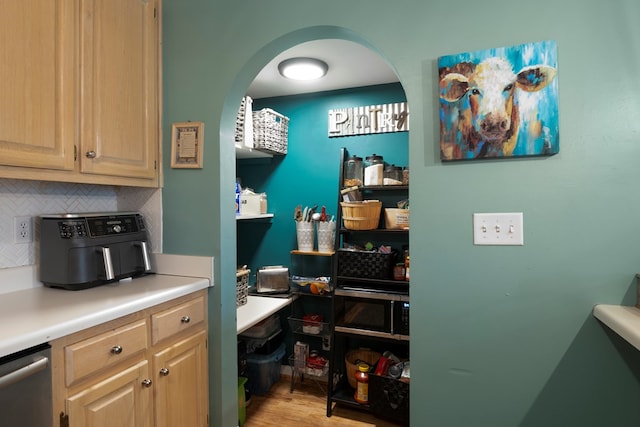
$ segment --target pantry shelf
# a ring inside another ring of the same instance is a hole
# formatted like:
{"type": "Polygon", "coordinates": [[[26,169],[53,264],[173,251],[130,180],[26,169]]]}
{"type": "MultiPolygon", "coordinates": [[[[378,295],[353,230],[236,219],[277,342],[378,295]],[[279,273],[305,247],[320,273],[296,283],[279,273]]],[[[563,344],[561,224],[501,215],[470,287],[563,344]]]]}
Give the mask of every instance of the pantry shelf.
{"type": "Polygon", "coordinates": [[[269,219],[274,217],[274,214],[270,213],[266,213],[268,214],[245,215],[236,215],[236,220],[248,220],[265,219],[269,219]]]}

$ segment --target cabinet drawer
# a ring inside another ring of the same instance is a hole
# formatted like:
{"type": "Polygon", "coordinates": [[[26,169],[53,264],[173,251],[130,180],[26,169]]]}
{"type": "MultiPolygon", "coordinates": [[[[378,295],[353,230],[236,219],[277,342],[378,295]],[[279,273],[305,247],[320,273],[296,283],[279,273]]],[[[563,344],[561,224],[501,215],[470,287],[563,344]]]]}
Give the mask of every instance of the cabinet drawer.
{"type": "Polygon", "coordinates": [[[93,373],[121,362],[143,351],[148,347],[147,338],[147,325],[145,320],[141,320],[98,335],[65,347],[65,362],[66,384],[68,386],[81,379],[93,373]]]}
{"type": "Polygon", "coordinates": [[[206,310],[204,297],[200,297],[195,299],[188,301],[176,307],[171,308],[155,314],[151,316],[152,328],[152,344],[154,345],[161,341],[177,334],[185,330],[194,328],[202,325],[205,319],[206,310]]]}

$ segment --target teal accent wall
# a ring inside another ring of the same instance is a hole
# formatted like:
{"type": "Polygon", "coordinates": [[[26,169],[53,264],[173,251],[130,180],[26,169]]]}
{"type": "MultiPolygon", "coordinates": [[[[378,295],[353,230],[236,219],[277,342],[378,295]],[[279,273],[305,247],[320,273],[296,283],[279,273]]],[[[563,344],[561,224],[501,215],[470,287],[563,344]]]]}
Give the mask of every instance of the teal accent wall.
{"type": "Polygon", "coordinates": [[[341,38],[358,42],[379,52],[398,74],[410,107],[409,161],[411,170],[412,340],[411,425],[418,426],[636,426],[638,421],[637,405],[640,400],[640,354],[592,317],[592,307],[598,303],[634,305],[639,264],[640,170],[640,98],[636,89],[640,66],[640,3],[635,0],[550,1],[460,0],[338,1],[165,0],[163,4],[163,231],[165,252],[215,255],[215,286],[210,293],[210,349],[211,426],[236,426],[235,311],[236,222],[231,201],[236,173],[233,134],[238,103],[258,71],[279,53],[299,43],[319,38],[341,38]],[[547,158],[442,164],[439,159],[437,56],[542,40],[557,40],[558,52],[560,154],[547,158]],[[477,247],[472,244],[471,220],[473,212],[524,212],[524,247],[477,247]],[[204,169],[174,171],[169,165],[171,123],[184,120],[205,121],[204,169]]]}
{"type": "Polygon", "coordinates": [[[284,156],[275,156],[269,159],[247,159],[238,161],[237,174],[241,179],[242,185],[267,194],[269,212],[275,215],[271,221],[240,221],[237,228],[238,238],[238,264],[248,264],[254,275],[260,266],[273,265],[290,265],[290,251],[297,248],[294,216],[294,209],[298,205],[311,207],[318,204],[318,213],[322,206],[326,207],[328,215],[336,215],[338,199],[338,181],[341,147],[346,147],[349,152],[364,158],[375,153],[383,156],[386,162],[402,166],[408,165],[408,132],[400,132],[328,138],[328,112],[333,109],[385,104],[405,101],[405,95],[400,84],[382,85],[304,95],[258,99],[254,100],[254,111],[269,108],[289,118],[288,153],[284,156]]]}

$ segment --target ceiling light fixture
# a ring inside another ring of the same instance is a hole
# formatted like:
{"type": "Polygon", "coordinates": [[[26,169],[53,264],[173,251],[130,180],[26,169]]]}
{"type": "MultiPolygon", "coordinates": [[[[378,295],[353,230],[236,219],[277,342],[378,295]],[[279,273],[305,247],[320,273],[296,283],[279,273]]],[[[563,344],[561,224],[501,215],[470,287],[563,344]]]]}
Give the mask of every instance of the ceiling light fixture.
{"type": "Polygon", "coordinates": [[[312,80],[321,78],[328,72],[328,65],[323,61],[312,58],[304,58],[300,57],[298,58],[293,58],[287,59],[279,63],[278,68],[281,75],[287,78],[295,80],[312,80]]]}

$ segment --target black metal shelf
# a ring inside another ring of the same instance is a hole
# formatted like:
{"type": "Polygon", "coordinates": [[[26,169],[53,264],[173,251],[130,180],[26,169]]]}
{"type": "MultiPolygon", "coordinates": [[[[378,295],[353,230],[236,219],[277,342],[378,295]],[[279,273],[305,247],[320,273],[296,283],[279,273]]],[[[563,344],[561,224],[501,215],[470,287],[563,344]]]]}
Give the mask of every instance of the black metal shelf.
{"type": "MultiPolygon", "coordinates": [[[[409,335],[387,334],[353,328],[339,327],[334,320],[332,327],[332,342],[329,366],[329,378],[327,402],[327,416],[331,416],[334,404],[339,404],[376,414],[377,410],[369,405],[356,402],[354,398],[354,389],[348,384],[344,364],[344,358],[350,346],[373,348],[379,344],[408,353],[409,335]]],[[[342,226],[337,229],[335,244],[336,252],[333,268],[334,297],[332,301],[333,318],[336,316],[336,290],[364,290],[377,291],[392,294],[398,294],[402,301],[407,301],[409,297],[409,281],[401,280],[365,278],[338,275],[338,252],[346,240],[355,240],[351,243],[360,245],[360,241],[379,240],[385,244],[397,251],[400,245],[408,244],[409,236],[409,229],[385,229],[385,219],[381,217],[377,228],[370,230],[352,230],[342,226]]],[[[383,208],[395,208],[397,202],[394,197],[407,198],[409,185],[379,185],[375,186],[358,186],[363,199],[379,199],[383,208]]],[[[344,163],[348,154],[346,148],[341,149],[338,196],[336,215],[337,224],[342,225],[341,190],[352,187],[342,187],[344,172],[344,163]]]]}
{"type": "Polygon", "coordinates": [[[379,228],[368,230],[356,230],[348,229],[341,227],[338,231],[343,234],[365,234],[369,233],[394,234],[408,234],[410,229],[389,229],[379,228]]]}
{"type": "Polygon", "coordinates": [[[354,389],[349,386],[342,381],[334,388],[331,398],[332,401],[341,403],[351,407],[367,411],[370,411],[371,407],[367,404],[362,404],[355,401],[354,396],[354,389]]]}
{"type": "Polygon", "coordinates": [[[359,283],[375,285],[394,285],[403,287],[404,286],[409,286],[410,282],[405,280],[380,279],[364,278],[360,277],[342,276],[336,276],[336,283],[343,283],[347,282],[354,283],[359,283]]]}
{"type": "MultiPolygon", "coordinates": [[[[366,191],[408,191],[409,187],[408,185],[384,185],[368,186],[359,186],[357,190],[366,191]]],[[[341,190],[348,188],[353,188],[351,187],[341,187],[341,190]]]]}

